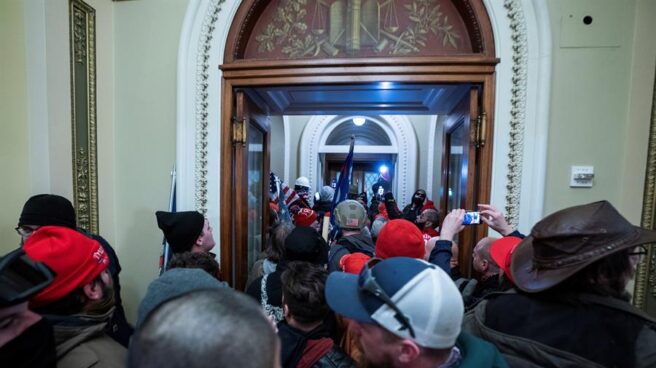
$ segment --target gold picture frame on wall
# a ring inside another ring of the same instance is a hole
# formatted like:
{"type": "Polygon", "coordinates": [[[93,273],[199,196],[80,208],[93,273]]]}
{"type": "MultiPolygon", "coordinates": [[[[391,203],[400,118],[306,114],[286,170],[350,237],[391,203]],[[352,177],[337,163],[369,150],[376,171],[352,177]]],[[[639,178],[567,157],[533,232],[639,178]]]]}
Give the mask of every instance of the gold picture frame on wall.
{"type": "MultiPolygon", "coordinates": [[[[655,79],[653,93],[649,137],[648,152],[646,169],[641,226],[648,229],[656,229],[656,81],[655,79]]],[[[648,251],[645,258],[638,266],[636,274],[633,304],[640,308],[652,316],[656,316],[656,251],[654,248],[654,243],[646,246],[648,251]]]]}
{"type": "Polygon", "coordinates": [[[96,86],[95,9],[81,0],[70,0],[69,5],[70,39],[71,92],[72,110],[72,149],[73,179],[73,194],[78,226],[93,233],[98,233],[98,202],[96,132],[96,86]]]}

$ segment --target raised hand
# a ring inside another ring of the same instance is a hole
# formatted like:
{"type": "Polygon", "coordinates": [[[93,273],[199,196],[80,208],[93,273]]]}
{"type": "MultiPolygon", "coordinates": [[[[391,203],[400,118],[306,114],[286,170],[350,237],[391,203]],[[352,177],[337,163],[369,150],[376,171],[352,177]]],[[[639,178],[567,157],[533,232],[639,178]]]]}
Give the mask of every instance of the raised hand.
{"type": "Polygon", "coordinates": [[[507,222],[503,213],[496,208],[488,204],[478,204],[479,210],[481,216],[481,220],[485,223],[491,228],[499,233],[503,236],[507,236],[513,232],[513,230],[507,222]]]}
{"type": "Polygon", "coordinates": [[[440,234],[439,238],[442,240],[447,240],[452,241],[456,234],[463,230],[464,227],[463,222],[466,210],[462,209],[454,209],[446,215],[440,227],[440,234]]]}

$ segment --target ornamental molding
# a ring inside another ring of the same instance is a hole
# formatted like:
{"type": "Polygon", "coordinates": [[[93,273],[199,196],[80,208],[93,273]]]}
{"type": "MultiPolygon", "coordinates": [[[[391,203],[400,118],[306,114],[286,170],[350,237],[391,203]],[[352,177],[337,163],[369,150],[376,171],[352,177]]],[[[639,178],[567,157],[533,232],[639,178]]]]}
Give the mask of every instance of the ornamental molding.
{"type": "MultiPolygon", "coordinates": [[[[418,148],[416,135],[411,123],[406,116],[400,115],[367,116],[369,122],[379,125],[387,134],[392,144],[391,151],[397,155],[396,168],[394,183],[397,203],[407,203],[416,188],[418,148]]],[[[331,132],[339,125],[352,119],[352,116],[344,116],[327,115],[323,116],[314,116],[309,119],[301,135],[299,158],[299,176],[306,176],[315,186],[321,177],[319,163],[319,154],[333,152],[324,144],[331,132]]],[[[365,146],[355,147],[356,153],[365,146]]]]}
{"type": "MultiPolygon", "coordinates": [[[[655,77],[652,99],[652,104],[650,124],[648,148],[642,211],[641,227],[652,230],[656,228],[656,134],[656,79],[655,77]]],[[[639,264],[636,271],[634,295],[633,301],[634,305],[644,310],[648,307],[647,298],[652,300],[656,298],[656,251],[653,244],[647,246],[648,253],[644,260],[639,264]]]]}
{"type": "MultiPolygon", "coordinates": [[[[483,0],[494,29],[495,46],[502,63],[498,65],[496,82],[495,143],[491,201],[505,208],[511,223],[527,229],[543,216],[544,182],[546,171],[546,146],[547,142],[551,69],[551,33],[547,6],[540,0],[483,0]],[[532,48],[528,48],[527,35],[521,32],[527,32],[532,48]],[[522,166],[524,160],[532,164],[527,166],[522,166]],[[524,141],[532,143],[525,146],[524,141]]],[[[218,81],[212,67],[222,61],[228,25],[232,22],[240,3],[235,0],[191,0],[188,8],[179,48],[177,153],[178,191],[178,208],[196,208],[209,212],[210,218],[215,219],[215,204],[219,204],[220,152],[216,140],[220,130],[220,70],[218,81]],[[207,40],[210,30],[217,23],[221,23],[214,31],[214,43],[207,40]],[[212,19],[219,12],[219,20],[212,19]]]]}
{"type": "Polygon", "coordinates": [[[507,220],[512,227],[517,228],[519,221],[519,212],[521,192],[524,142],[524,132],[526,113],[527,73],[528,53],[526,23],[523,10],[519,0],[505,0],[504,4],[510,24],[512,47],[512,81],[510,102],[509,141],[507,184],[506,183],[505,211],[507,220]]]}
{"type": "Polygon", "coordinates": [[[97,130],[96,87],[96,40],[95,9],[81,0],[71,0],[69,4],[69,14],[71,86],[72,141],[73,194],[77,223],[79,227],[94,233],[98,233],[99,227],[98,203],[97,130]]]}
{"type": "Polygon", "coordinates": [[[209,63],[212,46],[213,34],[221,10],[221,6],[226,0],[211,0],[204,18],[200,34],[197,53],[197,57],[195,105],[196,111],[195,164],[195,206],[198,211],[207,215],[208,193],[208,117],[209,113],[208,109],[210,102],[208,98],[209,94],[209,87],[210,67],[209,63]]]}

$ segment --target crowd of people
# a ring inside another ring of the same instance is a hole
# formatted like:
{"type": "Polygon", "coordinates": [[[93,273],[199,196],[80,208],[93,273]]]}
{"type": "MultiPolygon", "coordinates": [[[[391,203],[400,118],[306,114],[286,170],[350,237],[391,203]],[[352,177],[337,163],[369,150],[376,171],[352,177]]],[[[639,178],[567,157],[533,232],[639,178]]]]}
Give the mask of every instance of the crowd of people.
{"type": "Polygon", "coordinates": [[[165,272],[153,280],[140,304],[135,326],[127,322],[120,293],[120,262],[108,241],[77,227],[74,207],[66,198],[48,193],[29,197],[18,220],[19,247],[0,259],[0,365],[10,367],[288,367],[656,367],[656,320],[631,305],[627,287],[650,243],[656,242],[656,232],[631,225],[607,200],[567,208],[544,217],[525,235],[510,226],[501,211],[488,204],[479,204],[480,220],[499,235],[480,239],[470,255],[474,278],[463,278],[458,262],[458,235],[465,227],[465,209],[454,209],[443,215],[419,188],[401,211],[392,193],[379,184],[369,202],[366,193],[356,193],[333,206],[335,191],[328,185],[311,197],[308,179],[295,181],[300,202],[291,205],[291,222],[278,215],[279,207],[272,202],[272,221],[265,249],[250,271],[245,291],[235,290],[223,281],[216,256],[209,251],[216,245],[209,221],[197,211],[155,213],[156,222],[174,253],[165,272]]]}

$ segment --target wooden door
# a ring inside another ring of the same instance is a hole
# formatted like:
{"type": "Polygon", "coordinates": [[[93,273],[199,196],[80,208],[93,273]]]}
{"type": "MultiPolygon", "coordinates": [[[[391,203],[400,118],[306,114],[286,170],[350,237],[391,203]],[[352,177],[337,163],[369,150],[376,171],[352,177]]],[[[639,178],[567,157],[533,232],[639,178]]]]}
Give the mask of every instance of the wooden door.
{"type": "Polygon", "coordinates": [[[231,280],[237,289],[244,289],[248,273],[266,243],[268,224],[269,163],[270,151],[270,125],[268,116],[242,91],[237,90],[235,94],[235,118],[233,122],[233,170],[234,174],[233,179],[233,201],[234,215],[232,223],[234,238],[231,261],[232,271],[231,280]]]}
{"type": "MultiPolygon", "coordinates": [[[[484,127],[485,122],[484,115],[480,113],[480,88],[474,85],[454,109],[447,119],[444,126],[444,145],[442,165],[442,184],[440,206],[443,216],[453,209],[461,208],[470,211],[477,211],[479,187],[481,183],[479,166],[480,156],[479,148],[483,147],[486,134],[484,127]]],[[[477,228],[484,225],[472,225],[465,228],[459,235],[457,241],[459,245],[459,264],[462,274],[466,276],[471,275],[471,253],[481,230],[477,228]]]]}

